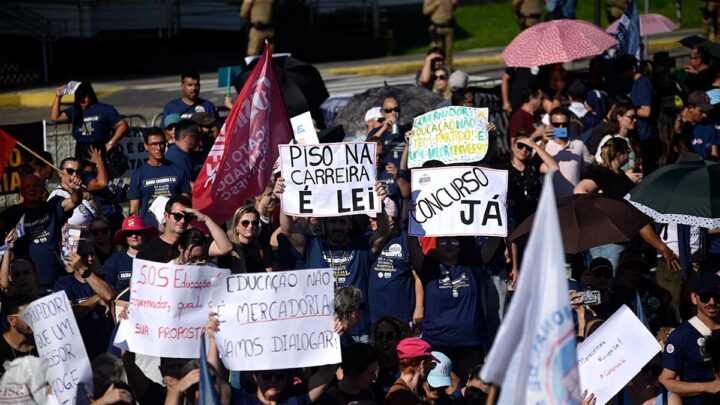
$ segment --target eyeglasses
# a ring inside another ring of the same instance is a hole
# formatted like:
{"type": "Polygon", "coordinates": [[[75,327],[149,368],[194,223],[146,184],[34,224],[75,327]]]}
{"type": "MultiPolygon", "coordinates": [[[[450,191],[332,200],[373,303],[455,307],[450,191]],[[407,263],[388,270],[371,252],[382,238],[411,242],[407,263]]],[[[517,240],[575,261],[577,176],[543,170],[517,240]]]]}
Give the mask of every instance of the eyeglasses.
{"type": "Polygon", "coordinates": [[[269,380],[273,378],[274,377],[277,381],[286,379],[288,373],[284,372],[260,372],[260,375],[263,380],[269,380]]]}
{"type": "Polygon", "coordinates": [[[397,333],[393,331],[388,331],[390,332],[377,332],[375,336],[377,340],[392,340],[397,339],[397,333]]]}
{"type": "Polygon", "coordinates": [[[103,227],[105,228],[101,228],[91,229],[90,231],[93,236],[96,236],[107,233],[109,229],[108,227],[103,227]]]}
{"type": "Polygon", "coordinates": [[[255,228],[259,227],[260,222],[258,221],[260,220],[251,220],[253,221],[247,220],[243,220],[239,223],[245,228],[246,228],[250,226],[252,224],[255,228]]]}
{"type": "Polygon", "coordinates": [[[76,169],[72,168],[64,168],[63,170],[68,174],[72,176],[73,174],[80,172],[76,169]]]}
{"type": "Polygon", "coordinates": [[[528,151],[532,150],[532,147],[526,144],[522,143],[516,143],[516,148],[520,150],[524,150],[523,149],[528,151]]]}
{"type": "Polygon", "coordinates": [[[564,128],[568,126],[568,123],[566,122],[551,122],[551,125],[556,128],[564,128]]]}
{"type": "Polygon", "coordinates": [[[134,230],[129,230],[131,231],[126,231],[125,236],[128,237],[136,236],[137,237],[144,237],[147,235],[146,231],[134,230]]]}
{"type": "Polygon", "coordinates": [[[435,80],[447,80],[447,76],[443,75],[434,75],[431,77],[435,80]]]}
{"type": "Polygon", "coordinates": [[[704,292],[702,293],[697,293],[699,300],[703,303],[708,303],[710,300],[712,298],[716,304],[720,304],[720,293],[712,292],[704,292]]]}
{"type": "Polygon", "coordinates": [[[185,223],[189,223],[190,222],[196,218],[195,214],[189,213],[172,212],[170,214],[174,219],[177,223],[184,219],[185,223]]]}
{"type": "Polygon", "coordinates": [[[631,116],[627,115],[623,115],[623,117],[630,119],[632,121],[636,121],[637,119],[637,117],[633,115],[631,116]]]}
{"type": "Polygon", "coordinates": [[[380,117],[381,118],[377,118],[376,121],[378,123],[382,124],[385,120],[384,118],[380,117]]]}
{"type": "Polygon", "coordinates": [[[155,148],[161,148],[166,146],[167,142],[163,141],[159,141],[161,142],[157,142],[147,143],[148,146],[155,148]]]}
{"type": "Polygon", "coordinates": [[[208,257],[208,256],[204,254],[202,254],[198,255],[190,256],[188,259],[190,263],[198,263],[207,261],[208,257]]]}
{"type": "Polygon", "coordinates": [[[383,112],[386,113],[390,113],[395,112],[400,113],[400,107],[396,107],[392,108],[383,108],[383,112]]]}
{"type": "Polygon", "coordinates": [[[452,240],[442,240],[438,241],[438,245],[441,246],[452,246],[454,247],[459,246],[460,242],[459,241],[455,239],[450,239],[452,240]]]}

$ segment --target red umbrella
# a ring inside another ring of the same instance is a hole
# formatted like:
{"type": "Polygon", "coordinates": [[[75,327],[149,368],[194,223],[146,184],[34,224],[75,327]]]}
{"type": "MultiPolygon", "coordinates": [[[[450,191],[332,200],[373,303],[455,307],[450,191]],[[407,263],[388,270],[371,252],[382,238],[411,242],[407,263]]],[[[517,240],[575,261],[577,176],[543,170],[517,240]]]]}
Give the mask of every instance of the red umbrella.
{"type": "MultiPolygon", "coordinates": [[[[674,31],[678,29],[680,26],[668,18],[660,14],[654,14],[644,14],[640,15],[640,30],[642,36],[660,33],[665,33],[674,31]]],[[[606,32],[613,34],[615,34],[620,23],[620,18],[607,27],[606,32]]]]}
{"type": "Polygon", "coordinates": [[[507,66],[514,67],[531,67],[557,63],[562,63],[581,58],[600,54],[612,46],[617,45],[618,41],[599,27],[587,21],[562,19],[537,24],[521,32],[513,40],[505,49],[502,54],[507,66]]]}

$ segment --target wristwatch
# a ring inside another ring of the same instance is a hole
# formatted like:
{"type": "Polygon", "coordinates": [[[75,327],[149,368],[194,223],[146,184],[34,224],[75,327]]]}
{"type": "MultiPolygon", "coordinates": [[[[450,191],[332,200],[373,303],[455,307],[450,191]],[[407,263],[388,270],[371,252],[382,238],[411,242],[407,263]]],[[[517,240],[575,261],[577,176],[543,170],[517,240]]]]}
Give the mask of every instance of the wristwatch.
{"type": "Polygon", "coordinates": [[[86,269],[86,270],[82,272],[81,277],[81,278],[85,279],[89,278],[92,274],[92,270],[89,268],[86,269]]]}

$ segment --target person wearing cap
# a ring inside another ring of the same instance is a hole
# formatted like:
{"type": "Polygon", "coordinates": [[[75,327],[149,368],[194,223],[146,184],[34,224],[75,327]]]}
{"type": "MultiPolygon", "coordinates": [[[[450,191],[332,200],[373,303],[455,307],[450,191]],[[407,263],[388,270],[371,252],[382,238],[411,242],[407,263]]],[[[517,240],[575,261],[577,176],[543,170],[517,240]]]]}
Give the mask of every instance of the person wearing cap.
{"type": "Polygon", "coordinates": [[[181,120],[180,115],[176,113],[171,113],[164,117],[162,123],[163,131],[165,135],[167,143],[172,145],[175,141],[175,130],[176,126],[181,120]]]}
{"type": "Polygon", "coordinates": [[[146,226],[142,218],[136,215],[132,215],[124,219],[121,229],[115,232],[113,239],[113,243],[123,247],[122,250],[114,252],[106,261],[103,266],[103,270],[105,274],[105,280],[114,290],[117,298],[127,301],[129,298],[129,293],[128,289],[132,273],[133,261],[142,245],[147,241],[157,236],[157,228],[146,226]]]}
{"type": "Polygon", "coordinates": [[[216,139],[219,134],[219,129],[216,124],[218,120],[205,112],[194,113],[190,120],[198,126],[198,136],[196,144],[191,154],[193,160],[195,165],[193,169],[193,173],[198,173],[202,168],[203,163],[205,162],[216,139]]]}
{"type": "Polygon", "coordinates": [[[381,107],[372,107],[366,111],[364,118],[365,123],[366,127],[366,133],[368,133],[374,129],[382,125],[384,121],[384,119],[381,113],[381,107]]]}
{"type": "Polygon", "coordinates": [[[669,334],[663,355],[663,370],[659,378],[660,383],[673,394],[680,396],[684,405],[697,405],[706,404],[713,394],[720,393],[720,380],[713,370],[706,347],[706,338],[720,329],[720,276],[708,272],[699,274],[691,293],[691,299],[697,310],[697,315],[682,324],[669,334]]]}
{"type": "Polygon", "coordinates": [[[168,146],[165,158],[183,170],[191,181],[191,187],[195,178],[195,170],[194,151],[198,143],[199,133],[198,127],[192,120],[182,120],[175,126],[175,142],[168,146]]]}
{"type": "Polygon", "coordinates": [[[680,126],[680,133],[689,150],[693,151],[704,159],[720,160],[720,139],[714,124],[707,119],[708,113],[713,110],[710,98],[705,91],[694,91],[688,95],[687,102],[677,119],[680,126]]]}
{"type": "Polygon", "coordinates": [[[186,71],[181,74],[181,89],[183,94],[180,98],[170,101],[165,106],[162,115],[165,117],[171,114],[178,114],[181,119],[189,119],[194,114],[198,112],[205,112],[213,117],[217,117],[217,111],[215,105],[211,102],[200,97],[200,76],[198,72],[194,71],[186,71]]]}
{"type": "Polygon", "coordinates": [[[446,405],[459,403],[458,398],[449,395],[448,391],[452,390],[454,394],[458,394],[462,396],[460,390],[453,390],[453,382],[451,377],[452,369],[452,363],[450,359],[442,353],[438,351],[432,351],[431,353],[434,366],[423,383],[424,397],[423,395],[424,402],[430,405],[446,405]]]}
{"type": "Polygon", "coordinates": [[[400,376],[389,390],[385,400],[385,405],[416,405],[422,402],[418,394],[422,383],[422,379],[427,376],[432,366],[432,360],[431,347],[429,343],[419,338],[413,337],[403,339],[398,343],[397,350],[398,355],[400,376]]]}

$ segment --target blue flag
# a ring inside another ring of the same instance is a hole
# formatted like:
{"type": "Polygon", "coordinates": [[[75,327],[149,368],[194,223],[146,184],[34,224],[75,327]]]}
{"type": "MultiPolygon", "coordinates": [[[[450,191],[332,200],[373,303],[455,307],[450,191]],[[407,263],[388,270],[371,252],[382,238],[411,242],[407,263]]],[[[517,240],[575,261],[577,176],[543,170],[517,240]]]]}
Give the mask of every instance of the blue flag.
{"type": "Polygon", "coordinates": [[[205,336],[204,333],[201,337],[200,354],[200,369],[199,392],[199,404],[216,405],[220,405],[218,394],[215,389],[215,379],[211,374],[208,366],[206,352],[205,336]]]}
{"type": "Polygon", "coordinates": [[[617,31],[615,35],[619,43],[619,55],[628,54],[635,56],[639,62],[641,59],[641,40],[640,21],[638,12],[635,3],[631,0],[620,20],[617,31]]]}

